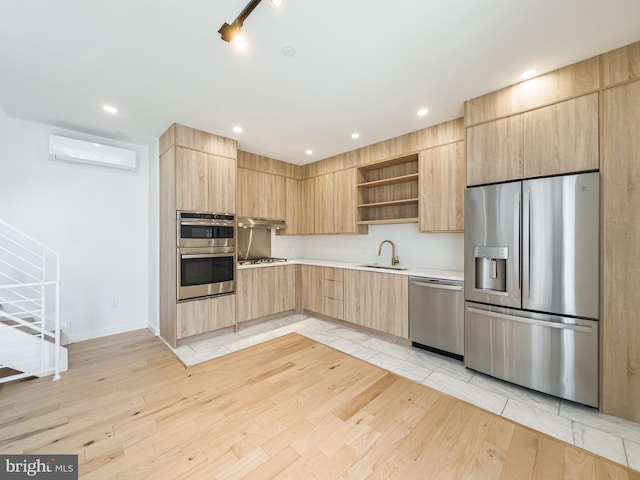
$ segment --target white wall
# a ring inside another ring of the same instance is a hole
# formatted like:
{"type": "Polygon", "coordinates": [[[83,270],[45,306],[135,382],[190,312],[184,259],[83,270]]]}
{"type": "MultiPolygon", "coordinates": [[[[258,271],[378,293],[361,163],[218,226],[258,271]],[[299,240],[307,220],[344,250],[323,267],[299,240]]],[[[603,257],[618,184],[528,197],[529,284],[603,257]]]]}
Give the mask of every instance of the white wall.
{"type": "Polygon", "coordinates": [[[368,235],[320,235],[304,237],[274,236],[272,240],[272,255],[281,257],[319,259],[354,262],[390,264],[391,248],[388,244],[383,246],[381,256],[377,256],[378,248],[382,240],[389,239],[396,245],[396,253],[402,265],[437,269],[462,271],[464,263],[463,252],[464,237],[463,233],[444,233],[432,234],[418,233],[418,224],[397,224],[393,225],[377,225],[369,226],[368,235]]]}
{"type": "MultiPolygon", "coordinates": [[[[149,286],[157,282],[157,270],[149,259],[157,257],[157,251],[151,251],[150,230],[153,226],[153,219],[150,215],[149,148],[86,135],[46,125],[8,118],[0,109],[0,218],[57,251],[61,254],[61,322],[73,342],[146,327],[158,321],[150,317],[150,305],[158,302],[149,286]],[[137,168],[133,173],[97,167],[73,165],[50,160],[48,153],[48,137],[50,133],[132,149],[137,152],[137,168]]],[[[157,205],[151,209],[157,217],[157,205]]],[[[157,146],[154,154],[157,159],[157,146]]]]}

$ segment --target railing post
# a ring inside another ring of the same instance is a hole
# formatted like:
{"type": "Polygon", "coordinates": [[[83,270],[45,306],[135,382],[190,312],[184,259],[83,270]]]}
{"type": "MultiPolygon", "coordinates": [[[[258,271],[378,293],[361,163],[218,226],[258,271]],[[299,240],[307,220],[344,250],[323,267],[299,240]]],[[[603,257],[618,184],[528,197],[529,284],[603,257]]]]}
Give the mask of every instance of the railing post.
{"type": "Polygon", "coordinates": [[[59,316],[60,308],[60,255],[56,251],[56,266],[55,297],[55,332],[55,337],[54,374],[53,380],[56,381],[60,379],[60,314],[59,316]]]}

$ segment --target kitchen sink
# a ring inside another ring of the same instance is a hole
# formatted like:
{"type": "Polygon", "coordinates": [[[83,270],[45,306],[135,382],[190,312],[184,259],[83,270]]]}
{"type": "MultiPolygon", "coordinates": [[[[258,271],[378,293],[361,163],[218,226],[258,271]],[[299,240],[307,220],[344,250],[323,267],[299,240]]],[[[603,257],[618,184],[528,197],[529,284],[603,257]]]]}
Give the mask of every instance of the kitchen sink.
{"type": "Polygon", "coordinates": [[[368,264],[364,265],[358,265],[361,267],[372,268],[383,269],[396,270],[401,271],[406,270],[409,268],[394,266],[389,266],[374,264],[368,264]]]}

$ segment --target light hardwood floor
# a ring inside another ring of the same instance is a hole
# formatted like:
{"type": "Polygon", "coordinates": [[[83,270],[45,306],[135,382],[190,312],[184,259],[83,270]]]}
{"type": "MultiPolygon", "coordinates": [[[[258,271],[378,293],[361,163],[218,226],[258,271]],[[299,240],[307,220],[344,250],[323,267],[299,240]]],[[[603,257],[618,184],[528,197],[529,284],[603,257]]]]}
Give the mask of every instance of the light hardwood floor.
{"type": "Polygon", "coordinates": [[[178,479],[333,479],[345,478],[393,479],[457,479],[476,478],[517,479],[602,478],[640,480],[639,473],[522,426],[296,334],[291,334],[187,369],[148,331],[141,331],[70,345],[70,368],[58,383],[46,378],[10,384],[0,388],[0,453],[77,453],[81,479],[178,479]]]}

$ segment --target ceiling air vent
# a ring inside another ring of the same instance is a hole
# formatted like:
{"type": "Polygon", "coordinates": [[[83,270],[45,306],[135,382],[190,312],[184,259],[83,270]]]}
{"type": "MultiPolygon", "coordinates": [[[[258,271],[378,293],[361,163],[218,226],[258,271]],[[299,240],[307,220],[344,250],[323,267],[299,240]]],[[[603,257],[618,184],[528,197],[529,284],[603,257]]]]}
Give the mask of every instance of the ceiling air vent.
{"type": "Polygon", "coordinates": [[[53,135],[49,135],[49,152],[51,159],[79,164],[86,164],[118,169],[125,170],[134,170],[136,166],[136,152],[131,150],[90,142],[53,135]]]}

